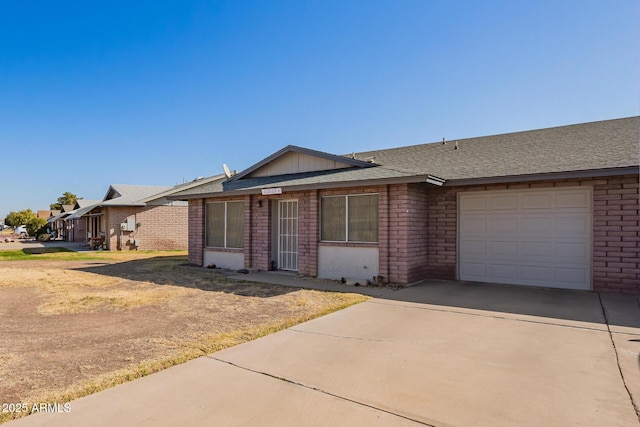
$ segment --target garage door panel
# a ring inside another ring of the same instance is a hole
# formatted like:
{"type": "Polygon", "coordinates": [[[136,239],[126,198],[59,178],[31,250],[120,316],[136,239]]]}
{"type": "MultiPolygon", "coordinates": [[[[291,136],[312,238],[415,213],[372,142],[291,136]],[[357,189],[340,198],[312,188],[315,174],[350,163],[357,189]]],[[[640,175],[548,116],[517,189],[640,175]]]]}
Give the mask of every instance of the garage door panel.
{"type": "Polygon", "coordinates": [[[590,234],[590,223],[589,218],[585,217],[585,213],[581,215],[577,215],[565,216],[556,218],[555,225],[555,234],[560,236],[567,235],[574,237],[579,237],[588,238],[590,234]]]}
{"type": "Polygon", "coordinates": [[[571,289],[583,289],[582,284],[589,279],[589,270],[584,268],[580,268],[558,267],[556,270],[556,282],[566,288],[571,289]]]}
{"type": "Polygon", "coordinates": [[[579,188],[511,190],[464,193],[460,194],[459,205],[459,272],[461,280],[581,289],[591,289],[591,188],[579,188]]]}
{"type": "Polygon", "coordinates": [[[512,256],[517,253],[518,249],[518,243],[515,241],[510,241],[502,240],[500,241],[488,241],[488,250],[487,255],[492,256],[498,255],[503,258],[512,256]]]}
{"type": "Polygon", "coordinates": [[[518,224],[517,219],[512,217],[500,215],[496,215],[494,216],[488,216],[487,220],[488,226],[488,231],[493,235],[512,235],[517,232],[518,228],[518,224]]]}
{"type": "Polygon", "coordinates": [[[583,260],[589,256],[590,249],[590,245],[586,242],[559,242],[555,244],[555,255],[558,257],[563,257],[565,262],[579,262],[583,260]],[[575,261],[572,261],[567,258],[575,258],[575,261]]]}
{"type": "Polygon", "coordinates": [[[486,276],[486,265],[483,263],[466,262],[460,265],[461,270],[467,278],[466,280],[480,280],[486,276]]]}
{"type": "Polygon", "coordinates": [[[552,194],[546,194],[542,193],[544,194],[539,194],[527,196],[520,196],[521,201],[520,206],[521,209],[530,209],[534,210],[547,209],[552,208],[554,203],[554,198],[552,194]]]}
{"type": "Polygon", "coordinates": [[[517,195],[513,194],[509,195],[505,194],[506,195],[493,195],[489,196],[489,200],[488,207],[489,210],[514,210],[518,208],[518,199],[517,195]]]}
{"type": "Polygon", "coordinates": [[[580,208],[589,209],[591,204],[590,202],[591,198],[590,192],[582,191],[566,191],[557,197],[556,207],[561,208],[580,208]]]}
{"type": "Polygon", "coordinates": [[[518,228],[517,235],[522,236],[550,236],[554,234],[555,230],[555,226],[554,219],[546,216],[537,216],[535,217],[524,217],[520,218],[520,223],[518,228]]]}
{"type": "Polygon", "coordinates": [[[554,245],[552,242],[544,241],[521,241],[519,247],[518,256],[537,257],[546,257],[554,255],[554,245]]]}
{"type": "Polygon", "coordinates": [[[527,281],[534,285],[543,286],[548,286],[553,284],[554,278],[554,268],[548,265],[524,265],[520,267],[520,276],[521,280],[527,281]]]}
{"type": "Polygon", "coordinates": [[[478,210],[482,211],[486,210],[486,197],[483,195],[476,197],[470,195],[464,199],[460,201],[460,208],[468,212],[473,211],[478,211],[478,210]]]}
{"type": "Polygon", "coordinates": [[[484,235],[487,231],[487,220],[485,216],[480,217],[471,215],[460,220],[460,227],[461,231],[467,235],[478,233],[484,235]]]}
{"type": "Polygon", "coordinates": [[[488,276],[492,278],[495,281],[500,281],[500,283],[507,282],[511,282],[517,280],[518,272],[517,266],[508,264],[490,264],[488,267],[488,276]]]}
{"type": "Polygon", "coordinates": [[[487,252],[486,245],[487,247],[487,242],[483,240],[468,240],[461,244],[460,248],[460,252],[465,254],[468,257],[478,257],[478,256],[482,257],[486,256],[487,252]]]}

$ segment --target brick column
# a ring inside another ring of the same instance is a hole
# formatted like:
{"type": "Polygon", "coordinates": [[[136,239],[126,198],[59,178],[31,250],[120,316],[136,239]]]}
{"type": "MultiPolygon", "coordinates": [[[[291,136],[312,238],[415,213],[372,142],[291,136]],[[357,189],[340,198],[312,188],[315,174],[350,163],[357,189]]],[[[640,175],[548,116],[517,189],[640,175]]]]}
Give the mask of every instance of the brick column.
{"type": "Polygon", "coordinates": [[[248,269],[253,267],[253,249],[252,220],[253,210],[252,203],[253,201],[251,195],[246,195],[244,198],[244,206],[243,241],[244,251],[243,249],[244,257],[244,267],[248,269]]]}
{"type": "Polygon", "coordinates": [[[408,256],[407,252],[408,234],[408,211],[409,207],[408,202],[409,195],[407,184],[390,185],[389,206],[389,282],[404,284],[408,282],[408,256]]]}
{"type": "Polygon", "coordinates": [[[640,219],[639,184],[637,175],[614,177],[593,181],[593,290],[598,292],[632,294],[640,295],[640,219]]]}
{"type": "Polygon", "coordinates": [[[203,264],[203,251],[205,240],[205,206],[204,199],[194,199],[189,200],[188,211],[189,209],[188,221],[188,262],[192,264],[202,266],[203,264]]]}
{"type": "Polygon", "coordinates": [[[389,186],[387,185],[382,188],[378,193],[378,208],[379,228],[378,232],[379,266],[379,276],[382,276],[382,280],[385,282],[389,282],[389,263],[390,249],[389,216],[389,186]]]}
{"type": "Polygon", "coordinates": [[[427,270],[428,277],[447,280],[456,280],[456,273],[457,253],[456,249],[457,229],[457,197],[455,189],[434,187],[427,190],[426,210],[427,224],[427,270]]]}
{"type": "Polygon", "coordinates": [[[319,233],[318,198],[318,191],[314,190],[301,194],[298,198],[298,232],[299,274],[307,276],[317,276],[318,250],[319,233]]]}
{"type": "Polygon", "coordinates": [[[251,233],[251,263],[247,265],[245,256],[245,265],[249,268],[254,268],[262,270],[268,270],[270,262],[271,242],[270,204],[268,199],[259,195],[250,197],[249,209],[253,212],[251,213],[249,228],[245,228],[245,233],[251,233]],[[257,207],[258,200],[262,200],[262,207],[257,207]]]}

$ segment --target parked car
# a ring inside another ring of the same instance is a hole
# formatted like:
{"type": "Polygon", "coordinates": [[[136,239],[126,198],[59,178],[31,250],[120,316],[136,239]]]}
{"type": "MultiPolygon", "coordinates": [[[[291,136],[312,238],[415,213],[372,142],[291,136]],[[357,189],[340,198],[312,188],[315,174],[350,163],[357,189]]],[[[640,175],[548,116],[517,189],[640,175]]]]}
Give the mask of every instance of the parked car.
{"type": "Polygon", "coordinates": [[[28,233],[25,225],[21,225],[14,228],[14,234],[18,235],[18,236],[23,238],[28,237],[28,233]]]}

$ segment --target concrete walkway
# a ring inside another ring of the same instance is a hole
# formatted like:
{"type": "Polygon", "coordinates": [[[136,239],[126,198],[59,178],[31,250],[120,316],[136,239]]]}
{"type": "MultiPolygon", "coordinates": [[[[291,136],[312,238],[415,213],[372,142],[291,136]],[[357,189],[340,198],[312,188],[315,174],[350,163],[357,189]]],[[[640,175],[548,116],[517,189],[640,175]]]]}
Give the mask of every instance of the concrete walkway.
{"type": "Polygon", "coordinates": [[[640,302],[638,298],[606,296],[591,293],[440,282],[431,282],[395,292],[388,292],[378,298],[280,332],[72,402],[69,413],[40,413],[12,422],[8,426],[250,426],[415,426],[420,425],[443,426],[640,426],[635,406],[640,402],[640,302]]]}

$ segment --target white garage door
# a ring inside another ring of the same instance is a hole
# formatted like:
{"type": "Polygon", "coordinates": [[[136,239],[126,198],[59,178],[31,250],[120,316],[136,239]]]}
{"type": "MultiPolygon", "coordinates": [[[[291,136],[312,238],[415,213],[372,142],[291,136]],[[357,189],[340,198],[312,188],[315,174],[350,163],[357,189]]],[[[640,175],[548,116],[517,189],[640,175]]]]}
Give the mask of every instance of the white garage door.
{"type": "Polygon", "coordinates": [[[461,280],[589,290],[591,286],[591,189],[587,187],[538,190],[534,189],[460,193],[459,198],[459,231],[458,246],[459,276],[461,280]]]}

